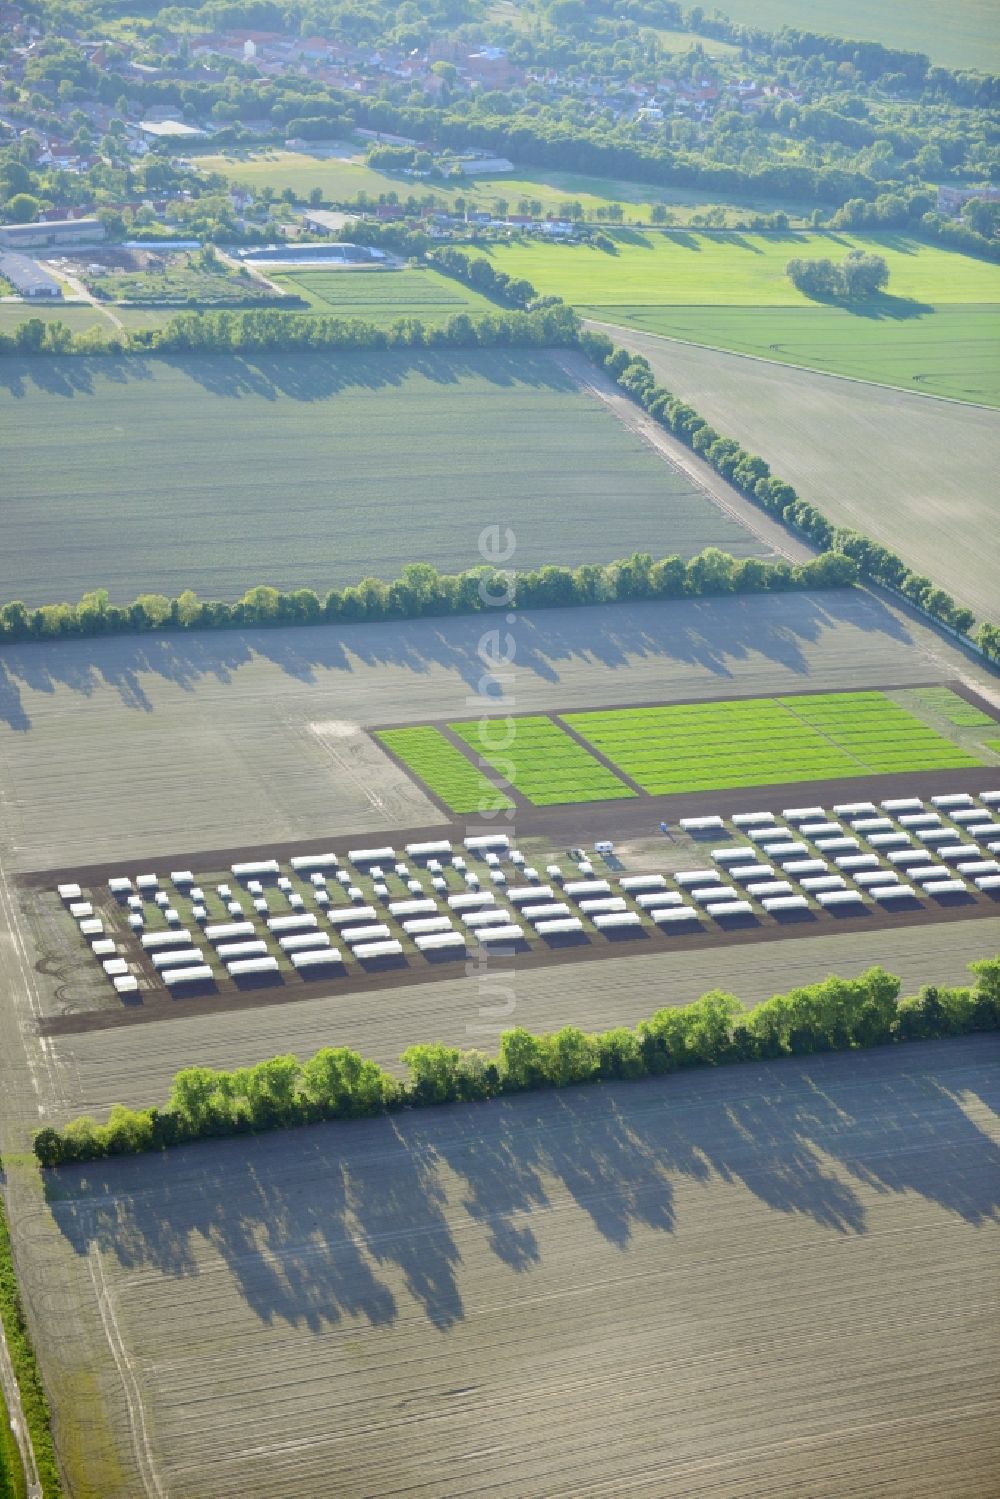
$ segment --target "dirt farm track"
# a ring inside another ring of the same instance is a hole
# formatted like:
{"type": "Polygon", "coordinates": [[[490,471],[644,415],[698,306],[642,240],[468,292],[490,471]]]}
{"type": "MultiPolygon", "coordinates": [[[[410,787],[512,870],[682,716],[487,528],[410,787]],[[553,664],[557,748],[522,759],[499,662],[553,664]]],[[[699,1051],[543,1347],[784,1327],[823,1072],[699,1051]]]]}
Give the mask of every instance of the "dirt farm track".
{"type": "Polygon", "coordinates": [[[696,1496],[700,1499],[841,1499],[847,1495],[983,1499],[1000,1460],[1000,1395],[982,1376],[995,1352],[1000,1142],[995,1113],[1000,1040],[989,1037],[680,1077],[199,1146],[154,1161],[128,1160],[57,1172],[52,1209],[67,1251],[93,1274],[145,1412],[137,1459],[148,1492],[188,1499],[263,1499],[276,1493],[373,1499],[394,1496],[696,1496]]]}

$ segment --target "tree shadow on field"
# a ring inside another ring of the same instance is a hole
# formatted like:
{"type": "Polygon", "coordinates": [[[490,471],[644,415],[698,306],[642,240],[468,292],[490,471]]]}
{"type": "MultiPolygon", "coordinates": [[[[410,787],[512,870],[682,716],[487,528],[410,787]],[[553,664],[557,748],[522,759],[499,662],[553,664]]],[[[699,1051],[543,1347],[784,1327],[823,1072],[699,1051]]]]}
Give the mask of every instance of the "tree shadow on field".
{"type": "Polygon", "coordinates": [[[806,294],[809,301],[815,305],[843,311],[855,317],[876,321],[890,320],[903,321],[921,317],[936,312],[936,307],[911,297],[904,297],[882,292],[877,292],[863,299],[853,300],[843,297],[806,294]]]}
{"type": "MultiPolygon", "coordinates": [[[[126,707],[149,713],[170,710],[157,688],[165,682],[192,694],[208,683],[235,684],[241,672],[267,663],[307,686],[329,690],[358,678],[359,669],[390,667],[419,679],[445,672],[454,679],[456,711],[466,704],[468,688],[480,692],[486,667],[479,650],[485,634],[503,624],[491,611],[465,617],[337,626],[291,627],[34,643],[7,649],[0,678],[0,722],[24,731],[32,725],[24,691],[52,695],[64,687],[89,698],[110,687],[126,707]]],[[[660,663],[674,694],[680,681],[689,694],[705,686],[707,696],[737,688],[743,666],[761,659],[787,673],[787,691],[800,687],[815,669],[814,651],[832,647],[832,637],[845,626],[906,649],[914,643],[906,624],[870,594],[841,590],[527,611],[518,615],[511,630],[522,693],[531,679],[557,687],[566,673],[579,666],[604,667],[609,672],[603,701],[621,701],[623,694],[612,673],[660,663]]],[[[398,715],[399,678],[386,680],[386,708],[380,708],[381,677],[367,670],[363,680],[368,721],[377,722],[398,715]]],[[[872,680],[884,681],[894,673],[890,656],[872,660],[872,680]]],[[[650,681],[643,698],[655,699],[657,687],[650,681]]]]}
{"type": "Polygon", "coordinates": [[[586,1248],[596,1237],[619,1252],[650,1231],[662,1235],[664,1257],[686,1213],[688,1234],[718,1237],[720,1188],[742,1222],[761,1207],[781,1218],[807,1220],[816,1230],[842,1236],[865,1235],[877,1199],[915,1195],[973,1226],[994,1220],[1000,1210],[1000,1148],[964,1111],[961,1101],[1000,1057],[1000,1038],[991,1036],[687,1073],[668,1078],[523,1095],[486,1104],[433,1108],[388,1118],[196,1145],[155,1157],[127,1158],[46,1172],[47,1199],[62,1233],[81,1256],[95,1247],[127,1271],[157,1269],[163,1276],[195,1280],[212,1267],[210,1250],[222,1259],[242,1297],[262,1322],[302,1325],[317,1331],[352,1320],[383,1326],[419,1312],[444,1332],[467,1314],[459,1281],[464,1250],[484,1248],[509,1270],[525,1277],[544,1262],[548,1236],[586,1248]],[[706,1216],[700,1217],[700,1189],[713,1194],[706,1216]]]}

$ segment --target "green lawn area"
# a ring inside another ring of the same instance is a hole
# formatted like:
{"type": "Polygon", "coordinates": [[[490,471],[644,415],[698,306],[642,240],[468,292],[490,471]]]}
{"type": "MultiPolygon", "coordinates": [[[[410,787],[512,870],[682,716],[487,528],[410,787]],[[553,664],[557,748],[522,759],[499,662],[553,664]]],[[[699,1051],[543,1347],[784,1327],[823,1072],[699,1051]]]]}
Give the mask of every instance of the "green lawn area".
{"type": "Polygon", "coordinates": [[[668,707],[564,714],[565,721],[651,794],[678,793],[904,771],[973,767],[983,762],[923,723],[878,691],[708,703],[668,707]]]}
{"type": "Polygon", "coordinates": [[[1000,303],[980,306],[941,305],[911,316],[898,316],[898,304],[894,298],[879,298],[855,311],[840,307],[744,307],[580,306],[581,314],[595,320],[799,367],[986,405],[1000,405],[1000,303]]]}
{"type": "Polygon", "coordinates": [[[374,270],[307,269],[302,271],[269,273],[269,278],[284,289],[305,299],[312,310],[323,315],[359,319],[385,327],[402,318],[416,318],[428,326],[440,325],[456,314],[464,312],[480,315],[497,311],[495,305],[457,281],[433,270],[411,269],[396,271],[374,270]]]}
{"type": "Polygon", "coordinates": [[[2,1391],[0,1391],[0,1499],[26,1499],[27,1488],[19,1450],[9,1423],[10,1419],[2,1391]]]}
{"type": "Polygon", "coordinates": [[[432,725],[377,731],[375,737],[396,755],[429,789],[441,802],[456,814],[478,814],[489,810],[510,808],[513,804],[505,794],[492,785],[454,745],[432,725]]]}
{"type": "Polygon", "coordinates": [[[117,603],[149,590],[174,596],[189,587],[208,597],[235,598],[257,583],[328,590],[373,574],[392,579],[411,561],[427,561],[450,573],[481,564],[480,532],[499,519],[516,534],[518,568],[602,561],[637,550],[690,557],[712,544],[740,556],[766,556],[768,550],[576,384],[545,350],[283,353],[153,358],[6,358],[0,369],[0,427],[5,432],[0,601],[54,602],[104,585],[117,603]]]}
{"type": "Polygon", "coordinates": [[[568,201],[579,202],[588,212],[617,202],[625,208],[626,222],[648,223],[653,204],[669,206],[681,224],[688,221],[692,213],[720,203],[732,210],[732,221],[745,218],[747,211],[768,212],[778,209],[805,216],[815,204],[738,194],[721,201],[718,194],[671,185],[658,186],[618,179],[545,169],[469,178],[450,184],[377,171],[366,165],[362,154],[351,154],[352,148],[345,146],[343,156],[315,155],[307,151],[267,150],[196,157],[197,164],[206,171],[220,172],[232,180],[260,189],[271,186],[278,194],[290,187],[302,202],[318,186],[328,202],[353,202],[361,191],[373,198],[395,192],[400,198],[434,196],[445,206],[461,196],[469,206],[491,211],[501,201],[515,212],[520,199],[537,200],[544,212],[561,212],[568,201]]]}
{"type": "Polygon", "coordinates": [[[457,722],[449,725],[476,754],[494,768],[532,804],[539,806],[632,797],[635,793],[595,759],[560,727],[547,717],[514,718],[510,744],[503,743],[503,720],[496,721],[485,731],[481,721],[457,722]],[[490,747],[499,742],[504,746],[495,750],[490,747]]]}
{"type": "Polygon", "coordinates": [[[934,63],[950,68],[1000,72],[1000,30],[993,0],[957,0],[944,9],[939,0],[847,0],[811,0],[807,7],[799,0],[722,0],[719,10],[735,22],[775,31],[785,26],[853,39],[875,41],[887,46],[926,53],[934,63]]]}
{"type": "Polygon", "coordinates": [[[1000,266],[918,241],[903,234],[860,236],[837,233],[787,232],[763,235],[736,233],[608,231],[618,247],[615,254],[587,245],[519,241],[488,248],[496,267],[531,281],[542,294],[556,294],[594,311],[601,307],[705,306],[818,308],[793,286],[784,269],[791,257],[844,259],[853,248],[884,255],[890,272],[887,302],[895,301],[900,317],[920,309],[899,302],[934,305],[1000,303],[1000,266]]]}

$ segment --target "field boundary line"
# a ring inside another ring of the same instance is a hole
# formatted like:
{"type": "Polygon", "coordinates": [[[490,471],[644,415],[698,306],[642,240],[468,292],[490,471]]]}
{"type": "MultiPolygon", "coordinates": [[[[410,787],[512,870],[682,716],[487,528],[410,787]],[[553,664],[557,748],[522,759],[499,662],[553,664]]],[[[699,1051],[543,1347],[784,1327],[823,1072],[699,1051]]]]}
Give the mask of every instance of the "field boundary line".
{"type": "Polygon", "coordinates": [[[155,1495],[157,1499],[169,1499],[160,1479],[152,1455],[139,1383],[119,1328],[98,1247],[95,1238],[88,1257],[91,1277],[97,1299],[99,1312],[109,1346],[121,1379],[128,1412],[133,1446],[141,1479],[147,1495],[155,1495]]]}
{"type": "Polygon", "coordinates": [[[606,754],[591,743],[558,713],[552,713],[551,717],[563,731],[576,741],[594,758],[603,764],[639,796],[648,798],[649,794],[630,776],[613,762],[606,754]]]}
{"type": "MultiPolygon", "coordinates": [[[[995,414],[1000,408],[986,404],[885,383],[860,376],[846,375],[748,353],[719,346],[636,328],[629,324],[608,323],[600,320],[585,318],[584,324],[655,339],[667,344],[675,343],[694,348],[699,348],[762,364],[853,384],[915,396],[925,400],[942,402],[964,408],[970,407],[995,414]]],[[[678,304],[683,307],[693,304],[678,304]]]]}

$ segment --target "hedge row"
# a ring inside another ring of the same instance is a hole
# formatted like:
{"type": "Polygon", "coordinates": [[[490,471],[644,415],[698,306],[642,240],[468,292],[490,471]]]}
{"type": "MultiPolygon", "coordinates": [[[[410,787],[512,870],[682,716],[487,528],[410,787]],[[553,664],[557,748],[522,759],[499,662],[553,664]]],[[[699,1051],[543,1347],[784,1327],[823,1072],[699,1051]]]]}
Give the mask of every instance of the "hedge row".
{"type": "MultiPolygon", "coordinates": [[[[688,445],[745,496],[823,549],[851,557],[858,565],[860,578],[895,590],[932,619],[967,637],[976,617],[925,576],[913,573],[899,556],[853,529],[834,526],[820,511],[799,496],[793,487],[773,474],[765,460],[744,450],[736,440],[722,436],[696,411],[658,383],[647,359],[615,345],[603,334],[584,330],[577,339],[582,350],[599,366],[605,369],[658,423],[688,445]]],[[[984,622],[975,641],[990,659],[1000,660],[1000,630],[984,622]]]]}
{"type": "Polygon", "coordinates": [[[372,578],[322,596],[308,588],[284,592],[263,585],[252,588],[238,602],[202,601],[190,590],[174,599],[148,593],[123,606],[111,605],[106,589],[91,591],[76,604],[63,603],[31,609],[19,600],[0,606],[0,643],[54,638],[141,633],[158,630],[369,622],[469,614],[502,607],[539,608],[595,604],[641,598],[675,598],[851,586],[857,579],[857,567],[848,558],[830,553],[799,566],[735,558],[712,547],[687,562],[675,556],[656,561],[644,553],[606,565],[586,564],[574,569],[554,566],[513,574],[483,566],[458,575],[442,575],[428,563],[409,564],[394,583],[372,578]]]}
{"type": "Polygon", "coordinates": [[[324,1048],[304,1063],[290,1053],[230,1072],[192,1066],[176,1074],[166,1109],[129,1110],[117,1104],[104,1125],[85,1115],[60,1130],[45,1128],[35,1136],[35,1152],[43,1167],[160,1149],[205,1138],[377,1115],[400,1107],[478,1100],[536,1089],[661,1075],[682,1069],[869,1047],[1000,1029],[1000,961],[999,957],[970,964],[978,979],[972,988],[925,987],[917,996],[899,999],[900,980],[877,966],[851,981],[835,977],[774,997],[748,1012],[734,996],[716,989],[688,1006],[662,1009],[636,1026],[590,1035],[571,1025],[553,1034],[535,1035],[519,1027],[502,1034],[498,1056],[436,1044],[412,1046],[401,1056],[410,1076],[402,1082],[377,1064],[346,1048],[324,1048]]]}
{"type": "Polygon", "coordinates": [[[23,1412],[30,1436],[44,1499],[58,1499],[62,1492],[51,1429],[50,1412],[35,1353],[27,1326],[20,1296],[2,1198],[0,1196],[0,1313],[11,1361],[18,1384],[23,1412]]]}

